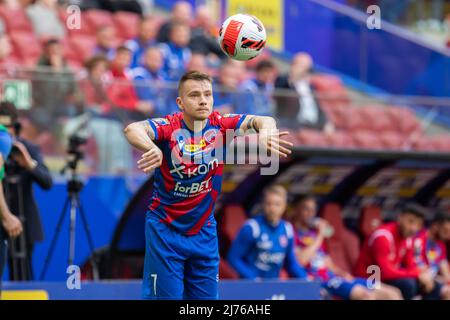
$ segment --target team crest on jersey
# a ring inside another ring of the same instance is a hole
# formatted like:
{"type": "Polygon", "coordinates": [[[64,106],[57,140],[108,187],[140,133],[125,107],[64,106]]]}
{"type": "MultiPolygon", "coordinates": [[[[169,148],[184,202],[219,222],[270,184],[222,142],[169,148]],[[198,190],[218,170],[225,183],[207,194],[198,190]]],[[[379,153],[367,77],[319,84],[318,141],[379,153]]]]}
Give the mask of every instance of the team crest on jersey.
{"type": "Polygon", "coordinates": [[[218,133],[218,130],[216,129],[211,129],[207,131],[206,131],[204,135],[203,134],[204,140],[208,143],[213,143],[218,133]]]}
{"type": "Polygon", "coordinates": [[[154,118],[156,119],[152,119],[152,121],[159,125],[168,125],[169,123],[169,121],[167,119],[163,118],[154,118]]]}
{"type": "Polygon", "coordinates": [[[427,251],[427,258],[430,263],[432,263],[436,261],[440,254],[440,252],[438,252],[437,248],[432,248],[427,251]]]}

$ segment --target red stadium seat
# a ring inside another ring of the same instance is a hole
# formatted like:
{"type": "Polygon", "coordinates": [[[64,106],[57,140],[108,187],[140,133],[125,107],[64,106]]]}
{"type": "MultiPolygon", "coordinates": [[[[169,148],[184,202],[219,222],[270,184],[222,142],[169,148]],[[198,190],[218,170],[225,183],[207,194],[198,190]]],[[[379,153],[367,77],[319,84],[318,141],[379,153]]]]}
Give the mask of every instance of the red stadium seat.
{"type": "Polygon", "coordinates": [[[352,131],[359,130],[367,130],[367,122],[362,115],[361,108],[351,106],[347,105],[341,105],[333,108],[335,110],[329,112],[333,114],[332,118],[336,127],[340,129],[348,130],[352,131]]]}
{"type": "Polygon", "coordinates": [[[103,10],[94,9],[90,9],[90,10],[85,11],[84,15],[87,23],[91,29],[95,32],[99,27],[104,26],[111,26],[116,27],[114,21],[113,16],[110,12],[103,10]]]}
{"type": "Polygon", "coordinates": [[[16,31],[9,34],[16,53],[20,58],[22,62],[28,65],[35,65],[40,55],[42,50],[41,48],[41,44],[34,34],[30,32],[22,31],[16,31]]]}
{"type": "Polygon", "coordinates": [[[421,151],[434,151],[435,149],[434,145],[431,143],[430,142],[429,138],[424,136],[421,136],[416,138],[411,141],[411,145],[414,150],[421,151]]]}
{"type": "Polygon", "coordinates": [[[394,124],[396,129],[403,134],[408,135],[414,133],[420,134],[424,131],[414,112],[406,108],[397,107],[395,106],[390,106],[386,111],[389,116],[394,124]]]}
{"type": "Polygon", "coordinates": [[[447,134],[443,134],[445,135],[438,135],[430,137],[430,141],[431,140],[434,147],[434,150],[442,152],[450,152],[450,136],[447,134]]]}
{"type": "Polygon", "coordinates": [[[316,74],[311,77],[311,83],[313,87],[317,94],[318,99],[321,106],[332,106],[346,105],[350,104],[350,99],[349,99],[347,90],[343,84],[340,78],[335,76],[323,74],[316,74]]]}
{"type": "Polygon", "coordinates": [[[219,278],[222,279],[239,279],[239,275],[228,263],[225,259],[221,257],[219,264],[219,278]]]}
{"type": "Polygon", "coordinates": [[[350,273],[351,273],[358,259],[360,251],[360,241],[357,235],[351,231],[346,229],[344,229],[343,234],[344,249],[346,257],[347,268],[346,271],[350,273]]]}
{"type": "Polygon", "coordinates": [[[96,45],[96,41],[95,37],[91,36],[83,35],[77,35],[75,36],[70,36],[69,40],[71,48],[72,48],[79,58],[79,61],[84,61],[90,57],[91,57],[96,45]]]}
{"type": "Polygon", "coordinates": [[[25,12],[22,8],[16,9],[11,9],[4,5],[0,5],[0,15],[6,27],[8,33],[20,31],[33,32],[32,26],[25,12]]]}
{"type": "Polygon", "coordinates": [[[366,149],[383,149],[384,147],[383,143],[382,142],[377,133],[369,131],[357,131],[352,133],[355,143],[355,145],[361,148],[366,149]]]}
{"type": "Polygon", "coordinates": [[[326,220],[334,227],[334,235],[326,240],[326,246],[331,258],[335,264],[344,270],[350,273],[359,253],[359,241],[356,236],[345,228],[341,215],[341,209],[339,205],[335,203],[329,203],[324,205],[321,211],[321,217],[326,220]]]}
{"type": "Polygon", "coordinates": [[[352,134],[347,132],[342,131],[338,131],[330,134],[326,135],[326,139],[327,143],[330,147],[337,148],[352,148],[354,147],[354,143],[353,139],[352,134]]]}
{"type": "Polygon", "coordinates": [[[121,37],[125,39],[130,39],[136,37],[138,30],[138,24],[140,19],[138,14],[130,12],[120,11],[114,14],[113,18],[116,26],[116,30],[119,32],[121,37]]]}
{"type": "Polygon", "coordinates": [[[82,61],[77,53],[73,48],[70,41],[66,38],[62,40],[61,43],[63,47],[63,54],[65,59],[69,61],[76,61],[82,63],[82,61]]]}
{"type": "Polygon", "coordinates": [[[366,128],[371,130],[380,131],[391,130],[395,129],[395,123],[393,123],[391,118],[386,111],[388,109],[383,106],[373,105],[366,105],[361,107],[361,115],[364,120],[366,120],[366,128]]]}
{"type": "Polygon", "coordinates": [[[364,239],[368,237],[376,228],[382,224],[382,216],[381,209],[376,206],[367,206],[363,208],[359,218],[359,230],[361,234],[364,239]]]}
{"type": "Polygon", "coordinates": [[[282,268],[280,272],[279,279],[284,280],[288,279],[290,278],[289,274],[286,269],[282,268]]]}
{"type": "Polygon", "coordinates": [[[327,142],[324,134],[319,131],[308,129],[301,129],[299,132],[297,137],[301,146],[320,147],[325,147],[327,146],[327,142]]]}
{"type": "Polygon", "coordinates": [[[404,136],[397,132],[393,131],[381,131],[380,136],[381,141],[383,144],[385,148],[398,150],[409,149],[408,147],[407,140],[404,136]]]}
{"type": "Polygon", "coordinates": [[[230,242],[234,240],[238,233],[240,229],[247,219],[247,216],[244,209],[241,205],[233,204],[225,206],[223,210],[223,214],[221,218],[221,227],[222,233],[226,240],[230,242]]]}

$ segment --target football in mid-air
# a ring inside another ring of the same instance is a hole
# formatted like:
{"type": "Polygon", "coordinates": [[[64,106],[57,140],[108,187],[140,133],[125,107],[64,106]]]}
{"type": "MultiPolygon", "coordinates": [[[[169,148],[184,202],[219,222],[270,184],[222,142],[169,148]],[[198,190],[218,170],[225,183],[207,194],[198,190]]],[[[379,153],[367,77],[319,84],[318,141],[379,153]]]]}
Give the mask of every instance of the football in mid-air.
{"type": "Polygon", "coordinates": [[[224,53],[232,59],[241,60],[249,60],[256,57],[261,53],[266,42],[266,32],[264,27],[260,20],[253,16],[245,14],[236,14],[225,20],[220,29],[219,34],[219,43],[224,53]]]}

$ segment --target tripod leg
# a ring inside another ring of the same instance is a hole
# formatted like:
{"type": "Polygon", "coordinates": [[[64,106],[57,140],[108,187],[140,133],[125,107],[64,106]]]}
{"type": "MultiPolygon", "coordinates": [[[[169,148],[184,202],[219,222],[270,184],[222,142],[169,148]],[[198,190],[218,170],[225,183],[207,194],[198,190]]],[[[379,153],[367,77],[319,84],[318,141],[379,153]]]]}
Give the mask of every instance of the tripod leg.
{"type": "Polygon", "coordinates": [[[56,241],[60,232],[61,226],[66,212],[70,202],[70,198],[67,198],[62,211],[56,227],[55,233],[52,239],[49,251],[46,257],[44,264],[43,269],[40,275],[40,280],[44,280],[43,279],[46,273],[48,266],[49,263],[54,250],[55,244],[56,246],[56,241]]]}
{"type": "Polygon", "coordinates": [[[91,253],[91,262],[93,273],[93,277],[94,281],[99,279],[97,262],[96,261],[94,254],[94,249],[95,251],[93,240],[91,235],[90,228],[87,222],[83,207],[80,200],[79,196],[77,196],[76,201],[77,199],[80,214],[85,231],[86,232],[89,245],[91,253]]]}

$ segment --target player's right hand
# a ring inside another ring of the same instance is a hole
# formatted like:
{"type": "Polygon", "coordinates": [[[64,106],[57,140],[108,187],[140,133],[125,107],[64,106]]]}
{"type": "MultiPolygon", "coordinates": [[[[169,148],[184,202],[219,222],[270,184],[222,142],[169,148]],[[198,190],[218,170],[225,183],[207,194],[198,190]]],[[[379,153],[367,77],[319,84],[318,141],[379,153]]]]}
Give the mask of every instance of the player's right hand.
{"type": "Polygon", "coordinates": [[[421,272],[418,279],[421,284],[423,287],[425,292],[431,292],[433,289],[435,284],[434,281],[432,273],[428,270],[424,270],[426,271],[421,272]]]}
{"type": "Polygon", "coordinates": [[[163,157],[162,151],[159,148],[155,147],[148,151],[142,155],[140,160],[136,163],[138,164],[138,168],[144,172],[144,173],[148,173],[152,170],[161,166],[163,157]]]}
{"type": "Polygon", "coordinates": [[[21,234],[23,230],[22,224],[20,220],[16,216],[11,213],[7,213],[4,217],[2,221],[2,224],[5,230],[8,234],[10,237],[15,238],[21,234]]]}

